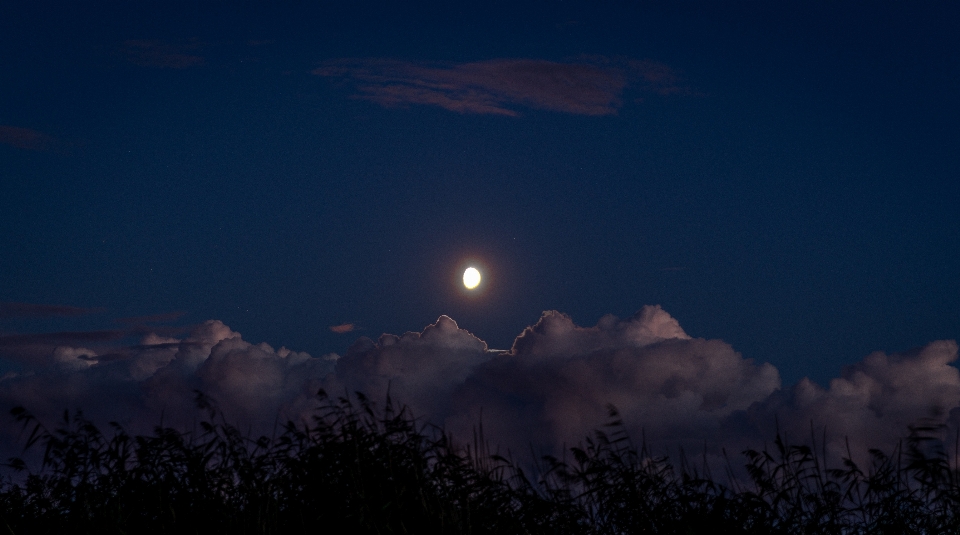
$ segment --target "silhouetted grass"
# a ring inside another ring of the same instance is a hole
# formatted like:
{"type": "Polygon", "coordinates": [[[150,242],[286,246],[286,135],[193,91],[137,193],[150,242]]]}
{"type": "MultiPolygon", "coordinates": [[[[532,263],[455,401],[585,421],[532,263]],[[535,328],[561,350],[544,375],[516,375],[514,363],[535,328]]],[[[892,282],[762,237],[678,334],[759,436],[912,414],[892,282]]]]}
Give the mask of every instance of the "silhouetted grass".
{"type": "Polygon", "coordinates": [[[717,483],[707,462],[691,463],[681,452],[679,466],[631,442],[612,407],[610,424],[570,452],[571,461],[548,457],[537,460],[540,476],[532,480],[516,462],[488,453],[480,433],[470,445],[458,447],[440,430],[421,423],[389,400],[381,411],[360,394],[353,399],[327,399],[309,425],[287,424],[277,438],[250,439],[225,422],[211,401],[198,394],[198,405],[207,415],[194,434],[158,426],[150,436],[132,436],[116,423],[106,435],[79,413],[65,415],[57,428],[51,432],[21,407],[12,412],[27,433],[26,447],[43,449],[40,468],[31,474],[23,461],[13,458],[7,466],[20,473],[0,486],[0,529],[10,533],[313,533],[350,531],[358,533],[549,534],[913,534],[960,533],[960,481],[938,436],[942,429],[931,425],[913,427],[901,446],[889,455],[871,449],[871,463],[863,469],[847,457],[839,468],[827,468],[814,440],[808,445],[790,445],[778,434],[771,449],[744,451],[748,480],[736,480],[728,463],[725,484],[717,483]]]}

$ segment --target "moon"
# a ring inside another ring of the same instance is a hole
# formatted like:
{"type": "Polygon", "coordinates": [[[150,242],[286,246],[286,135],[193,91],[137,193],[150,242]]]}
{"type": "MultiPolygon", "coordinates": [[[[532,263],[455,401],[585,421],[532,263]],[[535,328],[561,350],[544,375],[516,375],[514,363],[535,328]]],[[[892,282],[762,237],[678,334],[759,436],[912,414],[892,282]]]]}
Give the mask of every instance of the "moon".
{"type": "Polygon", "coordinates": [[[480,284],[481,278],[480,272],[474,267],[470,267],[465,270],[463,276],[463,280],[464,286],[468,289],[474,289],[480,284]]]}

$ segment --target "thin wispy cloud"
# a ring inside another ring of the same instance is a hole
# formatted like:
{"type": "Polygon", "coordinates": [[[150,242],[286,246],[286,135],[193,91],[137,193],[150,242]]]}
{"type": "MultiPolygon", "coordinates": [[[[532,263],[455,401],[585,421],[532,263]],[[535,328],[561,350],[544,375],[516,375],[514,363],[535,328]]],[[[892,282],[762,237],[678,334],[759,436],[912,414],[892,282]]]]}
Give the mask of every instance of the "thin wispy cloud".
{"type": "Polygon", "coordinates": [[[64,305],[38,304],[19,302],[0,302],[0,319],[17,318],[63,317],[72,317],[81,316],[99,313],[105,310],[101,308],[88,308],[64,305]]]}
{"type": "MultiPolygon", "coordinates": [[[[116,359],[145,351],[157,344],[171,343],[173,336],[180,336],[195,329],[195,325],[182,326],[148,325],[143,322],[129,322],[118,320],[124,327],[112,329],[65,331],[30,333],[9,332],[0,334],[0,361],[5,360],[30,367],[42,367],[52,362],[60,366],[65,361],[63,356],[85,355],[89,362],[116,359]]],[[[101,312],[103,310],[55,305],[35,305],[20,303],[3,303],[8,318],[29,317],[79,316],[101,312]]],[[[145,319],[173,320],[168,315],[158,315],[153,317],[127,318],[132,320],[145,319]]]]}
{"type": "Polygon", "coordinates": [[[629,69],[639,74],[642,80],[642,85],[645,89],[661,95],[689,95],[695,93],[690,87],[683,84],[682,79],[675,70],[661,63],[649,60],[631,60],[627,62],[629,69]]]}
{"type": "Polygon", "coordinates": [[[55,143],[55,138],[36,130],[28,128],[5,125],[0,125],[0,143],[21,149],[34,150],[38,151],[50,149],[55,143]]]}
{"type": "Polygon", "coordinates": [[[131,334],[125,330],[97,330],[95,331],[66,331],[43,333],[20,333],[0,335],[0,360],[10,361],[22,366],[43,368],[54,362],[72,361],[68,357],[82,355],[88,356],[109,351],[105,348],[113,348],[124,338],[131,334]]]}
{"type": "Polygon", "coordinates": [[[183,43],[174,43],[157,40],[126,40],[120,48],[121,53],[127,61],[140,66],[151,67],[182,69],[203,65],[206,59],[197,53],[202,48],[202,44],[196,41],[191,41],[183,43]]]}
{"type": "Polygon", "coordinates": [[[38,333],[20,334],[0,335],[0,348],[16,347],[41,344],[46,345],[55,345],[94,342],[104,342],[116,340],[124,337],[127,333],[121,330],[98,330],[96,331],[66,331],[47,333],[38,333]]]}
{"type": "Polygon", "coordinates": [[[589,116],[615,115],[622,106],[624,89],[631,84],[661,95],[688,93],[675,72],[667,66],[651,61],[616,61],[603,57],[592,57],[581,60],[561,62],[533,59],[498,59],[456,64],[432,64],[386,59],[343,59],[324,62],[312,72],[320,76],[345,79],[355,84],[358,98],[369,100],[385,107],[402,107],[412,105],[430,105],[461,113],[515,116],[522,107],[589,116]]]}
{"type": "Polygon", "coordinates": [[[330,326],[329,330],[335,333],[342,334],[351,332],[357,329],[356,325],[352,323],[344,323],[338,325],[330,326]]]}
{"type": "Polygon", "coordinates": [[[118,324],[133,325],[143,325],[159,323],[166,323],[175,322],[187,313],[180,311],[175,311],[173,312],[163,313],[150,315],[130,317],[119,318],[115,320],[118,324]]]}

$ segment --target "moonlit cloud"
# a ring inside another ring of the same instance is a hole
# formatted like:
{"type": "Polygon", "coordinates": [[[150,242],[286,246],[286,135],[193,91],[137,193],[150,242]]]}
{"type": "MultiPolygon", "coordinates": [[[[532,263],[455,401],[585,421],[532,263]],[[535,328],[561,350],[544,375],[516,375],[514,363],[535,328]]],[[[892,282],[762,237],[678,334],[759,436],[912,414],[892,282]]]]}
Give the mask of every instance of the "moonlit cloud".
{"type": "MultiPolygon", "coordinates": [[[[335,357],[314,358],[307,354],[248,342],[219,321],[206,321],[181,340],[148,333],[136,345],[97,350],[79,344],[76,337],[62,339],[64,343],[51,348],[44,358],[21,359],[20,370],[0,377],[0,405],[5,413],[13,406],[22,404],[48,424],[55,422],[64,409],[83,409],[88,416],[101,423],[117,421],[134,432],[147,433],[163,418],[165,424],[188,428],[197,420],[194,402],[198,390],[216,400],[228,420],[254,432],[269,434],[276,421],[297,420],[309,417],[317,402],[316,395],[322,379],[330,375],[335,363],[335,357]]],[[[13,451],[17,435],[11,425],[0,426],[0,450],[13,451]]]]}
{"type": "Polygon", "coordinates": [[[849,439],[852,450],[864,452],[869,447],[891,447],[894,440],[906,434],[908,426],[920,423],[942,424],[951,421],[956,426],[960,419],[960,373],[953,364],[959,355],[956,341],[937,341],[917,349],[900,354],[872,353],[858,363],[848,366],[825,388],[805,379],[752,409],[750,416],[768,428],[774,415],[779,417],[782,428],[797,439],[809,436],[811,422],[832,437],[833,457],[838,458],[846,453],[845,441],[849,439]]]}
{"type": "Polygon", "coordinates": [[[743,358],[723,341],[690,338],[674,319],[658,307],[646,307],[633,317],[623,320],[607,315],[595,327],[577,327],[568,316],[554,312],[546,313],[537,324],[525,330],[509,352],[487,363],[458,390],[455,405],[462,409],[453,419],[453,429],[464,429],[484,413],[484,426],[498,442],[520,447],[527,441],[547,450],[560,443],[576,444],[607,419],[607,405],[615,404],[628,428],[638,436],[643,432],[655,441],[659,439],[700,441],[713,434],[727,416],[765,398],[781,386],[778,372],[769,364],[758,365],[743,358]],[[524,429],[535,429],[536,433],[520,433],[524,429]]]}
{"type": "Polygon", "coordinates": [[[332,393],[362,391],[374,400],[384,399],[389,391],[394,398],[410,406],[415,413],[438,419],[454,409],[450,405],[450,396],[480,365],[490,359],[494,353],[489,352],[486,343],[467,331],[459,328],[455,321],[446,316],[441,316],[436,323],[426,327],[422,333],[408,332],[401,336],[383,334],[376,343],[364,337],[353,344],[344,357],[337,361],[336,374],[327,380],[326,389],[332,393]]]}
{"type": "Polygon", "coordinates": [[[324,62],[312,72],[321,76],[347,79],[355,83],[359,98],[375,102],[385,107],[399,107],[415,104],[436,106],[460,113],[487,114],[516,116],[518,106],[582,115],[615,115],[621,106],[623,89],[632,83],[658,94],[666,95],[688,92],[680,83],[679,76],[667,66],[651,61],[615,61],[602,57],[590,57],[578,61],[560,62],[532,59],[498,59],[456,64],[429,64],[387,59],[344,59],[324,62]]]}
{"type": "Polygon", "coordinates": [[[46,333],[4,334],[0,335],[0,359],[14,362],[20,365],[32,366],[46,361],[57,347],[77,347],[110,346],[115,344],[128,334],[122,330],[101,330],[99,331],[69,331],[46,333]]]}
{"type": "Polygon", "coordinates": [[[781,386],[778,372],[769,364],[758,365],[743,358],[721,340],[692,339],[671,316],[658,307],[646,307],[626,321],[607,315],[594,327],[578,327],[567,315],[549,311],[518,337],[509,352],[490,352],[484,343],[444,316],[421,334],[409,333],[401,337],[384,335],[378,343],[362,339],[338,362],[336,379],[350,389],[359,389],[376,399],[389,387],[396,398],[408,402],[413,409],[443,423],[456,436],[470,436],[481,417],[488,440],[523,452],[527,444],[553,451],[558,444],[574,444],[607,420],[607,405],[615,404],[631,430],[669,441],[683,440],[702,441],[705,436],[714,436],[725,418],[767,398],[781,386]]]}
{"type": "MultiPolygon", "coordinates": [[[[551,310],[520,334],[509,351],[490,350],[486,343],[444,315],[420,332],[358,339],[343,355],[316,356],[249,342],[220,321],[207,321],[178,336],[155,332],[143,333],[131,344],[132,331],[8,335],[0,338],[1,359],[18,363],[19,368],[0,377],[0,404],[3,410],[22,404],[50,423],[66,408],[81,408],[98,422],[117,421],[135,432],[147,432],[163,417],[166,424],[190,427],[197,419],[194,403],[197,390],[216,400],[227,419],[254,433],[271,433],[278,421],[307,419],[317,407],[316,392],[322,388],[334,396],[360,391],[381,405],[388,394],[426,420],[442,425],[457,438],[469,439],[481,419],[489,443],[523,453],[532,445],[540,451],[558,453],[563,446],[576,444],[607,421],[607,406],[616,405],[627,431],[664,450],[680,445],[736,452],[771,439],[777,428],[800,441],[808,437],[811,427],[827,431],[829,452],[834,455],[844,454],[846,439],[857,450],[875,447],[888,450],[915,422],[960,425],[960,374],[954,366],[959,351],[955,341],[939,341],[902,354],[875,353],[850,366],[825,388],[805,379],[785,389],[774,366],[743,358],[727,342],[691,337],[667,311],[649,305],[630,318],[603,317],[592,327],[579,326],[567,315],[551,310]]],[[[17,438],[10,426],[0,426],[0,449],[11,452],[17,438]]]]}

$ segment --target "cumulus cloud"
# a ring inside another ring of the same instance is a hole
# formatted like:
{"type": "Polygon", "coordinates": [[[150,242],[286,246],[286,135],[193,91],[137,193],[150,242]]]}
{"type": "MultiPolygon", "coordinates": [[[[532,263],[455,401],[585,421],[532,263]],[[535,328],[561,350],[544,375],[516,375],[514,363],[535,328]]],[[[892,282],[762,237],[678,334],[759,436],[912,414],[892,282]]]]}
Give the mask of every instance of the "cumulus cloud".
{"type": "Polygon", "coordinates": [[[592,328],[577,327],[568,316],[555,312],[545,313],[537,324],[526,329],[517,339],[511,351],[491,360],[457,391],[455,405],[466,408],[451,420],[452,428],[464,430],[483,413],[483,425],[495,442],[523,448],[525,441],[550,452],[559,444],[576,444],[607,419],[607,405],[617,406],[626,427],[638,437],[643,433],[653,441],[700,441],[714,434],[727,416],[769,396],[781,385],[778,372],[769,364],[758,365],[740,356],[727,344],[718,340],[693,339],[685,333],[676,320],[660,308],[648,306],[626,321],[607,315],[592,328]],[[520,433],[525,428],[536,432],[520,433]]]}
{"type": "MultiPolygon", "coordinates": [[[[5,412],[15,405],[23,405],[48,424],[53,424],[64,409],[81,409],[97,422],[117,421],[134,432],[147,433],[163,419],[165,424],[188,429],[196,422],[195,391],[202,391],[217,402],[227,420],[255,433],[270,433],[276,421],[308,419],[317,405],[316,394],[323,378],[329,375],[335,362],[332,357],[318,358],[283,348],[275,349],[266,344],[250,344],[220,321],[206,321],[182,339],[150,334],[143,336],[138,345],[117,347],[104,351],[66,343],[50,348],[44,358],[21,358],[22,368],[0,378],[0,406],[5,412]]],[[[11,453],[17,438],[17,430],[5,425],[0,427],[0,448],[11,453]]]]}
{"type": "MultiPolygon", "coordinates": [[[[777,427],[800,441],[809,435],[810,426],[827,429],[830,451],[842,455],[846,437],[857,451],[876,446],[888,450],[915,422],[960,425],[960,374],[954,366],[958,352],[957,342],[941,341],[901,354],[874,353],[847,368],[825,388],[806,379],[785,389],[774,366],[744,358],[724,341],[691,337],[667,311],[649,305],[628,319],[605,316],[592,327],[577,326],[568,315],[550,310],[519,335],[509,351],[490,350],[484,342],[444,315],[420,332],[359,339],[342,355],[311,356],[305,353],[248,342],[220,321],[205,321],[186,334],[174,336],[160,332],[143,333],[135,343],[125,343],[131,332],[62,333],[0,337],[0,358],[17,360],[21,368],[0,377],[0,406],[24,405],[50,423],[66,408],[82,408],[99,422],[116,420],[136,432],[147,432],[163,417],[166,424],[188,428],[196,421],[195,392],[200,390],[217,402],[227,419],[254,433],[270,433],[277,421],[307,419],[317,407],[316,392],[322,388],[334,396],[360,391],[381,405],[388,394],[426,420],[439,424],[462,440],[468,440],[481,419],[488,442],[524,454],[529,446],[551,453],[577,443],[607,420],[607,405],[617,406],[627,432],[661,450],[683,445],[739,451],[769,441],[777,427]]],[[[0,447],[8,450],[17,438],[11,426],[0,426],[0,447]]]]}
{"type": "Polygon", "coordinates": [[[415,412],[443,425],[456,436],[470,438],[481,418],[488,441],[523,453],[530,446],[556,454],[563,444],[575,445],[608,420],[607,405],[615,405],[627,431],[657,448],[684,446],[736,452],[768,442],[779,429],[795,440],[807,440],[812,425],[827,432],[830,449],[837,455],[844,453],[847,439],[861,453],[871,446],[889,450],[917,422],[941,424],[960,417],[960,373],[951,365],[957,358],[957,343],[944,340],[905,354],[873,354],[847,369],[825,389],[806,379],[785,389],[774,366],[744,358],[726,342],[690,337],[673,317],[657,306],[647,306],[627,320],[605,315],[594,327],[578,327],[569,316],[551,310],[522,332],[509,351],[489,351],[483,342],[444,316],[422,333],[382,336],[378,342],[363,338],[347,352],[325,384],[343,390],[362,390],[375,399],[383,399],[389,389],[395,399],[406,401],[415,412]]]}
{"type": "Polygon", "coordinates": [[[900,354],[872,353],[858,363],[846,367],[825,389],[805,378],[790,389],[770,398],[750,411],[749,417],[761,428],[770,428],[774,416],[779,417],[781,428],[795,438],[803,438],[809,435],[811,424],[826,431],[834,459],[845,455],[847,438],[853,452],[865,452],[868,447],[887,449],[907,433],[908,427],[919,423],[936,425],[950,423],[960,417],[960,372],[952,365],[958,358],[958,347],[956,341],[937,341],[917,349],[900,354]]]}
{"type": "Polygon", "coordinates": [[[401,337],[384,335],[378,343],[363,338],[338,362],[336,379],[348,388],[383,396],[388,386],[397,398],[408,402],[415,412],[427,414],[433,421],[443,422],[454,435],[469,436],[481,418],[488,440],[523,451],[529,442],[544,451],[554,451],[558,444],[574,444],[607,420],[607,405],[616,405],[630,430],[671,441],[686,439],[701,442],[706,435],[714,435],[726,417],[762,401],[780,387],[780,376],[771,364],[758,365],[742,357],[723,341],[690,338],[671,316],[658,307],[646,307],[625,321],[608,315],[592,327],[578,327],[567,315],[549,311],[517,338],[509,352],[490,352],[482,341],[458,327],[452,319],[443,317],[421,334],[409,333],[401,337]]]}
{"type": "Polygon", "coordinates": [[[264,433],[275,421],[298,420],[309,416],[308,412],[314,408],[321,379],[331,372],[334,361],[282,348],[276,350],[264,343],[254,345],[246,341],[219,321],[208,321],[199,327],[178,346],[168,361],[159,355],[154,361],[158,366],[144,382],[145,402],[152,410],[172,410],[177,414],[190,414],[195,391],[200,391],[217,401],[227,419],[264,433]]]}
{"type": "Polygon", "coordinates": [[[387,107],[395,107],[413,104],[438,106],[454,112],[514,116],[519,113],[513,108],[520,106],[581,115],[615,115],[622,104],[622,92],[629,83],[637,82],[644,88],[663,95],[690,92],[681,83],[678,75],[665,65],[650,61],[615,61],[599,56],[568,62],[557,62],[534,59],[497,59],[457,64],[428,64],[386,59],[343,59],[324,62],[312,72],[321,76],[346,79],[355,82],[359,97],[387,107]]]}
{"type": "Polygon", "coordinates": [[[416,413],[439,419],[451,410],[449,399],[454,390],[473,374],[477,366],[490,359],[495,352],[489,352],[486,343],[467,331],[459,328],[454,320],[442,315],[436,323],[428,326],[421,333],[409,332],[401,336],[383,334],[376,343],[364,336],[350,347],[345,356],[337,361],[336,374],[328,379],[326,387],[330,393],[363,392],[373,399],[384,399],[388,392],[396,399],[410,406],[416,413]]]}

